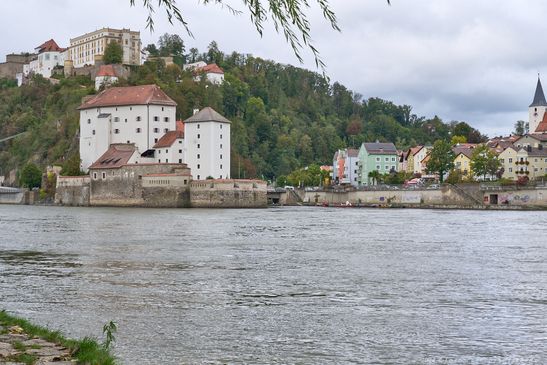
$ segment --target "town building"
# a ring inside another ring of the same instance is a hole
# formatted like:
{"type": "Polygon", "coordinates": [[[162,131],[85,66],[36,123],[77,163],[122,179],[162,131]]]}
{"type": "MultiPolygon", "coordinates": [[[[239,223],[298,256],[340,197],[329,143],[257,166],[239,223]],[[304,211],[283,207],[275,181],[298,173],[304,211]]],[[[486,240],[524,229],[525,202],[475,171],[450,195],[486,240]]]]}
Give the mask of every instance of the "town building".
{"type": "Polygon", "coordinates": [[[381,174],[384,174],[398,171],[398,162],[397,149],[393,143],[382,143],[378,142],[372,143],[362,143],[358,156],[359,161],[358,170],[358,182],[359,186],[370,186],[372,181],[370,177],[371,172],[377,171],[381,174]]]}
{"type": "Polygon", "coordinates": [[[452,149],[454,153],[454,170],[458,170],[464,179],[473,179],[473,172],[471,166],[472,155],[475,145],[467,144],[462,145],[457,145],[452,149]]]}
{"type": "Polygon", "coordinates": [[[206,107],[199,111],[195,110],[194,115],[184,121],[185,161],[192,171],[193,176],[195,180],[210,178],[219,179],[226,179],[230,178],[230,130],[231,122],[210,107],[206,107]]]}
{"type": "Polygon", "coordinates": [[[519,148],[526,147],[530,146],[534,148],[539,148],[540,144],[543,148],[547,148],[547,134],[526,134],[517,139],[513,144],[515,147],[519,148]]]}
{"type": "Polygon", "coordinates": [[[502,171],[503,171],[502,177],[506,179],[515,180],[518,178],[516,173],[517,169],[517,165],[516,163],[517,159],[517,155],[518,149],[513,146],[509,146],[497,156],[500,162],[502,171]]]}
{"type": "Polygon", "coordinates": [[[335,154],[333,160],[333,183],[337,185],[350,184],[356,187],[358,186],[358,177],[359,155],[359,150],[352,148],[347,148],[342,150],[338,150],[335,154]]]}
{"type": "Polygon", "coordinates": [[[175,131],[170,131],[164,134],[153,147],[155,151],[155,155],[154,159],[159,163],[184,163],[186,160],[185,156],[184,133],[184,125],[181,121],[177,121],[177,126],[175,131]]]}
{"type": "Polygon", "coordinates": [[[425,159],[433,147],[429,146],[418,146],[420,147],[415,150],[413,157],[412,162],[413,160],[413,170],[414,174],[419,174],[424,175],[426,172],[426,167],[424,163],[423,163],[425,159]]]}
{"type": "Polygon", "coordinates": [[[67,58],[72,61],[73,67],[77,68],[89,65],[94,65],[96,61],[101,60],[104,54],[104,50],[109,43],[116,42],[120,44],[123,50],[123,54],[122,63],[128,65],[141,65],[141,45],[140,32],[126,29],[103,28],[98,30],[70,39],[70,46],[67,58]]]}
{"type": "Polygon", "coordinates": [[[406,168],[406,172],[410,174],[414,174],[415,172],[415,165],[416,167],[415,159],[415,155],[425,146],[417,145],[419,146],[411,147],[408,151],[407,150],[405,155],[403,164],[406,168]]]}
{"type": "Polygon", "coordinates": [[[143,85],[128,87],[115,87],[109,88],[87,99],[77,108],[80,112],[80,149],[81,167],[85,172],[112,144],[123,143],[133,143],[138,151],[145,156],[154,156],[153,147],[165,133],[176,130],[176,103],[170,98],[156,85],[143,85]]]}
{"type": "Polygon", "coordinates": [[[211,64],[207,64],[201,60],[197,62],[183,65],[183,70],[192,70],[193,74],[193,80],[197,82],[201,80],[204,76],[206,80],[213,84],[222,84],[224,80],[224,71],[215,63],[211,64]]]}
{"type": "Polygon", "coordinates": [[[119,81],[115,69],[113,65],[101,65],[96,75],[95,80],[95,90],[99,91],[103,87],[105,88],[119,81]]]}
{"type": "Polygon", "coordinates": [[[23,76],[27,77],[33,74],[39,74],[46,78],[50,78],[54,68],[63,66],[67,53],[67,49],[59,47],[57,43],[52,38],[35,48],[36,58],[31,61],[23,67],[23,76]]]}

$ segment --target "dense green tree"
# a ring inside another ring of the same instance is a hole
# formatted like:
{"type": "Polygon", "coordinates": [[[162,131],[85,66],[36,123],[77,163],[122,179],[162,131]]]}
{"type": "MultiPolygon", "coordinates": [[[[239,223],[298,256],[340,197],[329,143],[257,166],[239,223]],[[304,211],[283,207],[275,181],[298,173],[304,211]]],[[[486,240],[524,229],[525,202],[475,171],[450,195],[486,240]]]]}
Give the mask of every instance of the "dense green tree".
{"type": "Polygon", "coordinates": [[[115,41],[111,41],[105,48],[103,58],[103,62],[106,64],[121,64],[123,59],[123,51],[122,47],[119,43],[115,41]]]}
{"type": "Polygon", "coordinates": [[[174,61],[176,65],[182,66],[185,62],[185,48],[184,43],[182,39],[179,35],[175,34],[170,34],[166,33],[159,37],[158,44],[159,48],[158,50],[159,56],[163,57],[167,57],[172,56],[174,61]]]}
{"type": "Polygon", "coordinates": [[[431,152],[430,153],[430,157],[427,163],[427,171],[431,173],[438,173],[441,184],[444,179],[444,174],[449,171],[454,167],[454,155],[451,144],[449,142],[442,140],[437,140],[434,144],[431,152]]]}
{"type": "Polygon", "coordinates": [[[150,56],[154,57],[158,57],[159,55],[159,51],[155,44],[149,44],[144,48],[145,52],[146,50],[150,56]]]}
{"type": "Polygon", "coordinates": [[[466,136],[456,135],[451,138],[451,144],[453,145],[462,144],[467,142],[467,138],[466,136]]]}
{"type": "Polygon", "coordinates": [[[27,163],[21,171],[19,181],[20,186],[32,189],[36,187],[40,187],[42,178],[42,174],[39,168],[35,164],[31,163],[27,163]]]}
{"type": "Polygon", "coordinates": [[[500,162],[495,154],[485,145],[481,145],[474,149],[471,158],[471,169],[474,175],[483,177],[483,180],[486,180],[486,176],[489,175],[492,177],[496,175],[497,172],[501,166],[501,162],[500,162]]]}
{"type": "Polygon", "coordinates": [[[520,120],[516,122],[514,126],[514,134],[519,135],[523,135],[527,133],[528,133],[529,126],[530,125],[522,120],[520,120]]]}

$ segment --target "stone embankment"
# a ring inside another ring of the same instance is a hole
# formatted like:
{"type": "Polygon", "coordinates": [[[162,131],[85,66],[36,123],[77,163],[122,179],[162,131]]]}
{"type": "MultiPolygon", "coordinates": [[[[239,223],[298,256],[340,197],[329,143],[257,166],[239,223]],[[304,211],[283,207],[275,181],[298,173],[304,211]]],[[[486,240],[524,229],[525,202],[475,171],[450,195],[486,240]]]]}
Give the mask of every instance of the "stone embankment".
{"type": "Polygon", "coordinates": [[[60,345],[38,338],[28,335],[21,327],[17,326],[4,327],[0,325],[0,355],[0,364],[23,365],[31,364],[38,365],[64,365],[77,364],[76,360],[72,359],[72,355],[70,350],[60,345]]]}

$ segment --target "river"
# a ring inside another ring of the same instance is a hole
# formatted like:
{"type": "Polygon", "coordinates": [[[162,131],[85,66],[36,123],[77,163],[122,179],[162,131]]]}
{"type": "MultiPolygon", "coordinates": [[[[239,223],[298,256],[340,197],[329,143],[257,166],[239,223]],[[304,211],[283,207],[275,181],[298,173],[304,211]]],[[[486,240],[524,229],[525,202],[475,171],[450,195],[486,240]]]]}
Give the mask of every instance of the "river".
{"type": "Polygon", "coordinates": [[[0,308],[75,337],[91,335],[101,338],[102,325],[113,319],[119,325],[114,352],[124,364],[547,364],[547,212],[306,208],[302,207],[243,210],[77,208],[0,205],[0,308]]]}

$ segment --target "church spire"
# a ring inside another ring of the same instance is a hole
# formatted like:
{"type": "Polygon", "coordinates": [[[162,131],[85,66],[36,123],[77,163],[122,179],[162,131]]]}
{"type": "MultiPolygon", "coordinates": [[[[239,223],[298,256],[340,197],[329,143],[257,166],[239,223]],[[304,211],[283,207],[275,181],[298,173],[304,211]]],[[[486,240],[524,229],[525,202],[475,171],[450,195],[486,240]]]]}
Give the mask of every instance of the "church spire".
{"type": "Polygon", "coordinates": [[[531,103],[530,107],[544,106],[547,106],[547,102],[545,97],[540,79],[538,74],[538,80],[534,97],[532,104],[531,103]]]}

